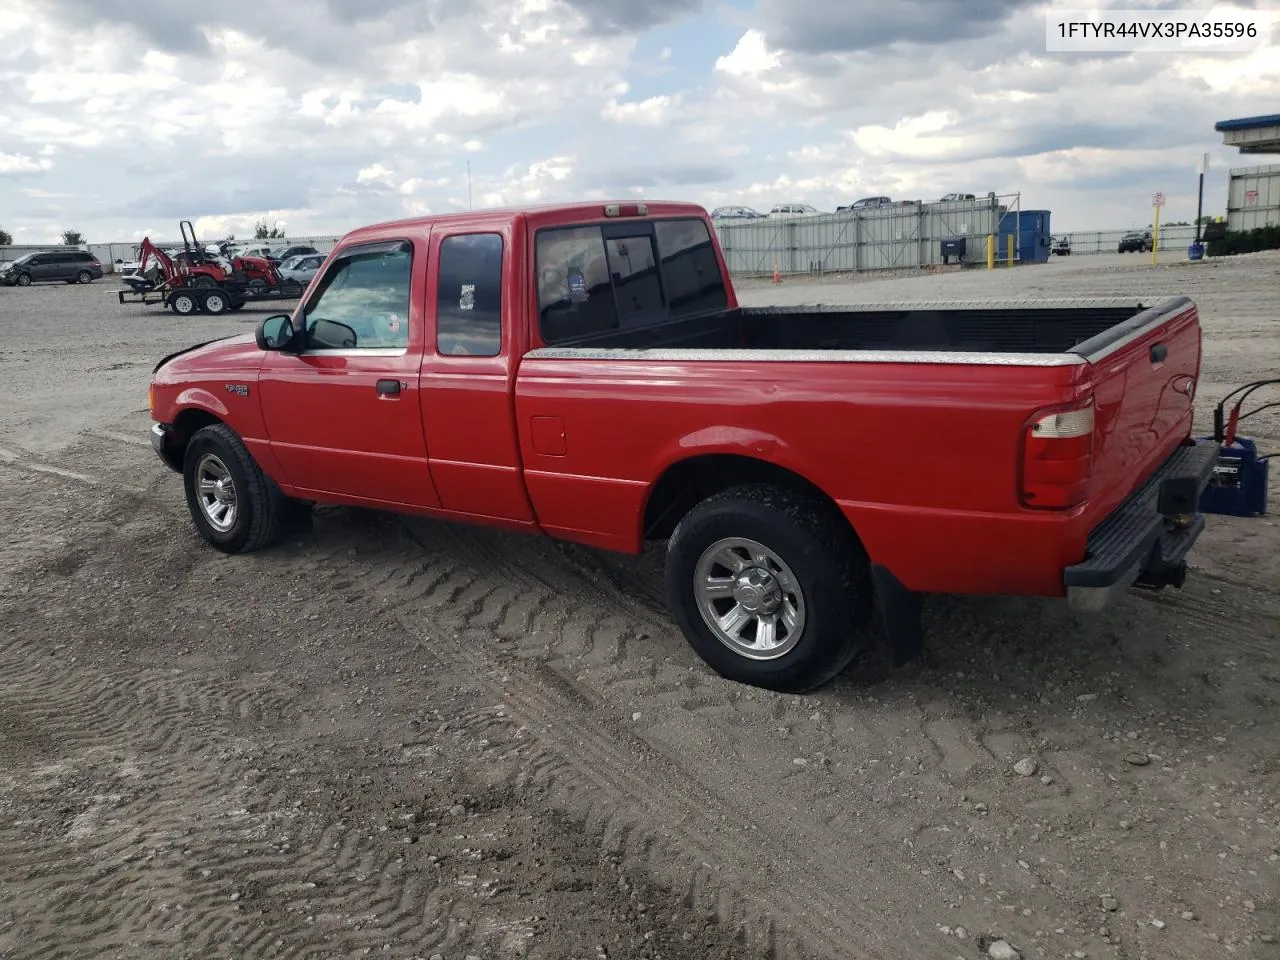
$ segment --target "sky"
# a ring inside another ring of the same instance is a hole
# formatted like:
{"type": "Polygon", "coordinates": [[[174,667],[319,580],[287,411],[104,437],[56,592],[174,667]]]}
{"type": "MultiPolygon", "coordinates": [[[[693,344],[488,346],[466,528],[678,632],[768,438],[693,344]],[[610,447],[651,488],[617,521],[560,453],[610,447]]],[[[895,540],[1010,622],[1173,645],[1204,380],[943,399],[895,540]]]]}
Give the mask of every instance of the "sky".
{"type": "MultiPolygon", "coordinates": [[[[1215,120],[1280,112],[1280,46],[1242,55],[1045,53],[1045,3],[1010,0],[225,0],[214,3],[130,0],[0,0],[0,224],[20,243],[48,243],[70,228],[97,242],[176,237],[179,219],[194,220],[201,238],[248,237],[259,220],[281,225],[292,236],[331,235],[381,220],[482,207],[588,199],[692,200],[706,206],[803,202],[826,211],[870,194],[929,201],[951,191],[1019,196],[1023,209],[1050,209],[1053,230],[1126,229],[1150,223],[1152,192],[1165,192],[1164,222],[1194,218],[1199,157],[1211,153],[1204,211],[1224,213],[1227,170],[1275,158],[1244,159],[1221,144],[1215,120]]],[[[1205,3],[1127,0],[1111,6],[1191,8],[1205,3]]]]}

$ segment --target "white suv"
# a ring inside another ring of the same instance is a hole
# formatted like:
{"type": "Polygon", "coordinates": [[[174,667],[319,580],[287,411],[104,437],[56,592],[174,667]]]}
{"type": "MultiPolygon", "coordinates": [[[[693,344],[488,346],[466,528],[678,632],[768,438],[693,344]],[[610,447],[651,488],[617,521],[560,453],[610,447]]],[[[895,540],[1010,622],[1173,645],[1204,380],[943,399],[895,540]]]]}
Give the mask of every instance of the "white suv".
{"type": "Polygon", "coordinates": [[[797,203],[786,203],[776,205],[769,211],[768,218],[784,218],[814,216],[822,215],[820,211],[809,205],[797,203]]]}

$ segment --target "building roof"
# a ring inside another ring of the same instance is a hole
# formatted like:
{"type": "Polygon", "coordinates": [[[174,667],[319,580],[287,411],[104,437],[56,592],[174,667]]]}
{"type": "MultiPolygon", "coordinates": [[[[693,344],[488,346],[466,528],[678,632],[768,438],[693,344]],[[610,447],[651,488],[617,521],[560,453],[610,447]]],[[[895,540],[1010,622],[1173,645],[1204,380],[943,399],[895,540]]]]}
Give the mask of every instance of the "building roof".
{"type": "Polygon", "coordinates": [[[1276,126],[1280,126],[1280,114],[1273,114],[1244,118],[1230,119],[1217,122],[1214,128],[1217,132],[1246,130],[1276,126]]]}

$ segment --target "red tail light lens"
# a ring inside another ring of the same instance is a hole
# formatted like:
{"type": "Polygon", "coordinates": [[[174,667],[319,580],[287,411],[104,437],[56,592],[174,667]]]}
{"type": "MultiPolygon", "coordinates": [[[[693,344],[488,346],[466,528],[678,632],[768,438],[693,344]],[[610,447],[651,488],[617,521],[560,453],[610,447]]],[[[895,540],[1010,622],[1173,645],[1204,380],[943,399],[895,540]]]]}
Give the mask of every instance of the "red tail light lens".
{"type": "Polygon", "coordinates": [[[1023,440],[1021,499],[1024,506],[1045,509],[1063,509],[1073,507],[1084,501],[1092,464],[1094,421],[1094,405],[1091,399],[1075,407],[1038,412],[1027,427],[1023,440]]]}

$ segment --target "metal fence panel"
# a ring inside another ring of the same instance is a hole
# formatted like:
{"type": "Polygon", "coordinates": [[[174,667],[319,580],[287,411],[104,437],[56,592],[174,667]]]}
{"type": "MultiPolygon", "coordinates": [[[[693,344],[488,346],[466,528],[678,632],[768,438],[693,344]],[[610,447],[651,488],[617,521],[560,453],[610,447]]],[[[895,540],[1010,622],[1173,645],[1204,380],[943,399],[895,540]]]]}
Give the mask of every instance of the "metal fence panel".
{"type": "Polygon", "coordinates": [[[1246,231],[1280,223],[1280,164],[1230,170],[1229,178],[1227,212],[1227,229],[1235,231],[1246,231]]]}
{"type": "MultiPolygon", "coordinates": [[[[1072,254],[1117,253],[1120,239],[1133,230],[1109,230],[1107,231],[1077,231],[1054,235],[1065,236],[1070,240],[1072,254]]],[[[1162,226],[1159,232],[1159,250],[1185,249],[1195,240],[1195,225],[1162,226]]],[[[1150,228],[1141,228],[1138,233],[1150,228]]]]}
{"type": "Polygon", "coordinates": [[[992,233],[1008,206],[995,197],[975,201],[929,204],[905,204],[805,217],[716,222],[715,228],[731,273],[740,276],[764,276],[776,270],[781,274],[821,273],[905,268],[942,263],[941,240],[965,237],[967,262],[986,261],[986,236],[992,233]]]}

